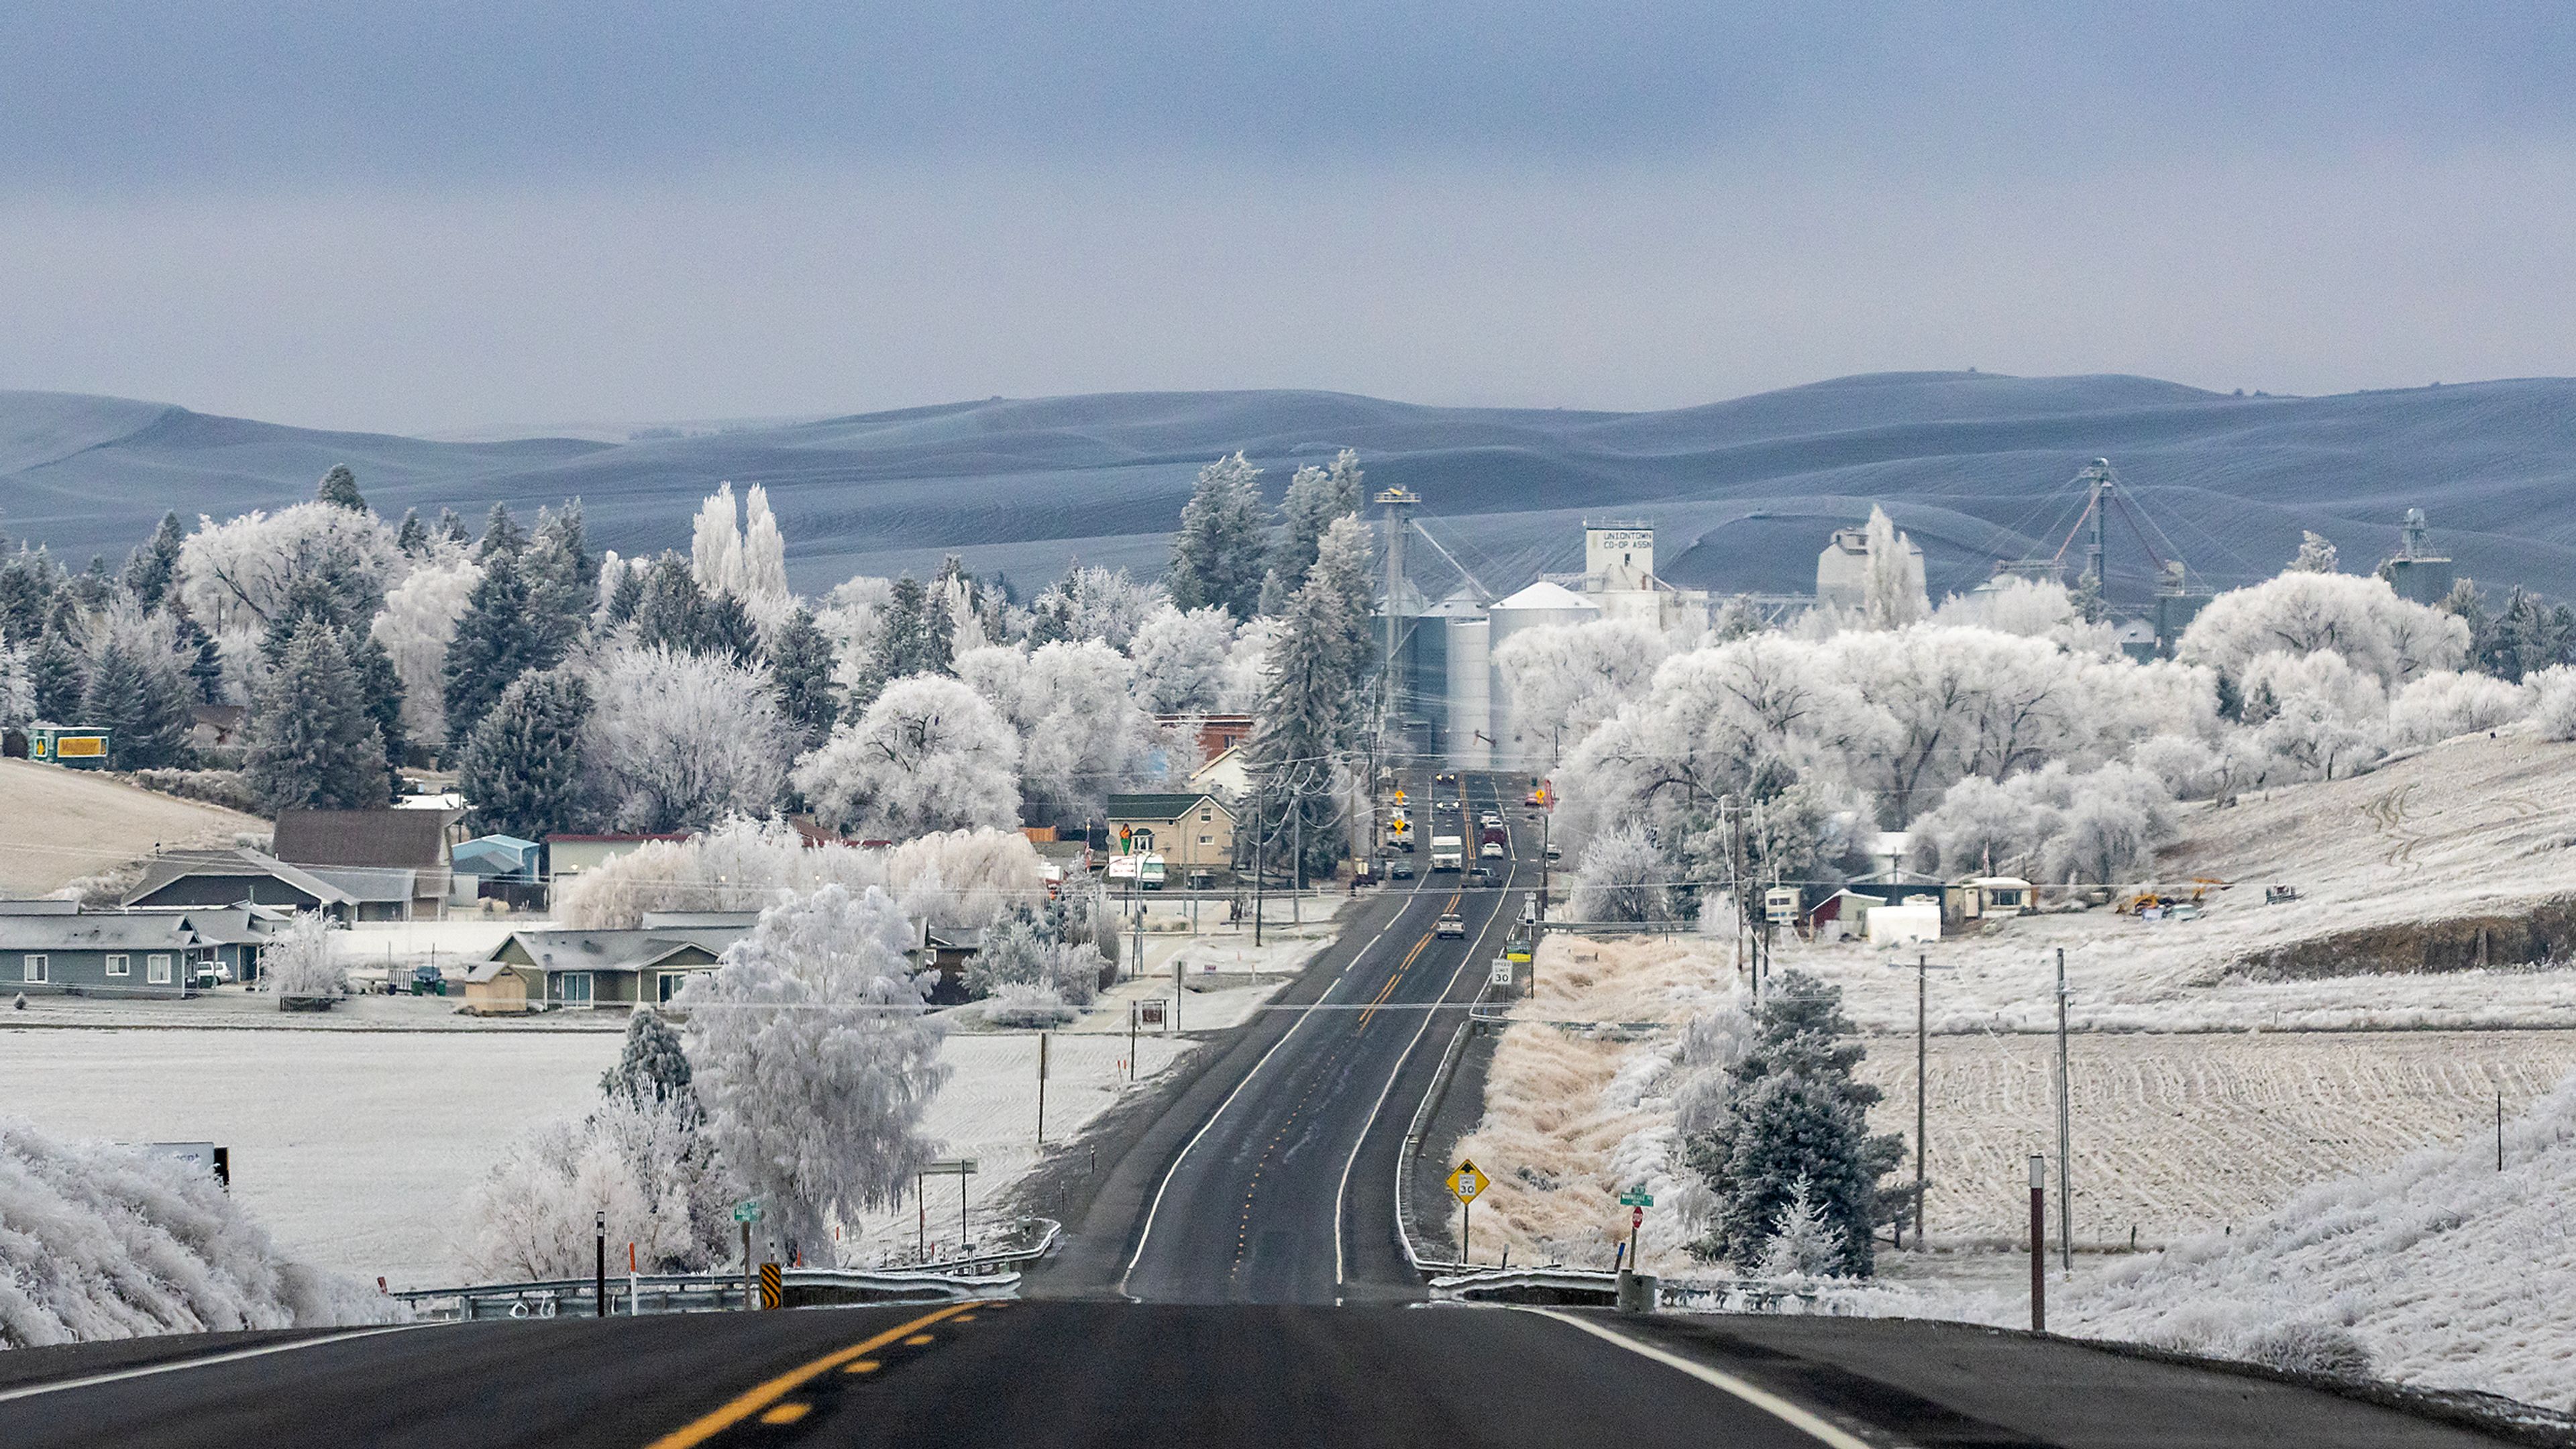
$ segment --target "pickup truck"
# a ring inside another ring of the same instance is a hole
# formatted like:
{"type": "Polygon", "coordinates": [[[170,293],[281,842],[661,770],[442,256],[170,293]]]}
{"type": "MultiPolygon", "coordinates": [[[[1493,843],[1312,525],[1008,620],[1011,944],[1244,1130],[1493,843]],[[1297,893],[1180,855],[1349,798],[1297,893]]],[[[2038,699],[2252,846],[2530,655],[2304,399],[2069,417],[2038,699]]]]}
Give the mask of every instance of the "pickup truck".
{"type": "Polygon", "coordinates": [[[1431,868],[1434,872],[1462,870],[1464,861],[1463,838],[1454,834],[1434,835],[1431,842],[1431,868]]]}
{"type": "Polygon", "coordinates": [[[1466,933],[1463,918],[1454,914],[1445,914],[1437,918],[1435,925],[1435,935],[1442,939],[1463,939],[1466,933]]]}

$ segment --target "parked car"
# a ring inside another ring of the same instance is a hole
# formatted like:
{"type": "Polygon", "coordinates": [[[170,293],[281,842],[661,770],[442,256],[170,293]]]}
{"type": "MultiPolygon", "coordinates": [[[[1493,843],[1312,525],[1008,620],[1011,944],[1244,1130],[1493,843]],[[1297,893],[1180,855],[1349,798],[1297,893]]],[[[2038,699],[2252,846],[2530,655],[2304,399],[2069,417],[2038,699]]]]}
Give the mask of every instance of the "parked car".
{"type": "Polygon", "coordinates": [[[1435,927],[1435,935],[1442,939],[1463,939],[1466,933],[1464,922],[1460,916],[1453,914],[1444,914],[1438,918],[1435,927]]]}

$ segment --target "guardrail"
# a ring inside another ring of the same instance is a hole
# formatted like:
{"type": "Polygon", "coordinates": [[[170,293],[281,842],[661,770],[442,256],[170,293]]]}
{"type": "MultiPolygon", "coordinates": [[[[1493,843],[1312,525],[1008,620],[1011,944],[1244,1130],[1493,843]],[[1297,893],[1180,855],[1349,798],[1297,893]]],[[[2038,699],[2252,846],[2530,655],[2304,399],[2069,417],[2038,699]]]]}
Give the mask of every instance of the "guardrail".
{"type": "Polygon", "coordinates": [[[1016,1224],[1009,1232],[1021,1234],[1035,1232],[1034,1240],[1015,1247],[1001,1248],[960,1256],[944,1256],[925,1259],[887,1258],[877,1265],[880,1271],[934,1271],[951,1273],[978,1274],[1000,1271],[1043,1258],[1055,1248],[1063,1228],[1057,1220],[1031,1217],[1016,1224]]]}
{"type": "Polygon", "coordinates": [[[1411,1200],[1415,1163],[1422,1150],[1423,1137],[1430,1119],[1444,1098],[1469,1036],[1487,1022],[1477,1011],[1491,990],[1488,982],[1468,1005],[1469,1019],[1458,1026],[1443,1054],[1434,1077],[1410,1123],[1399,1154],[1394,1195],[1397,1234],[1409,1264],[1419,1273],[1468,1267],[1463,1263],[1425,1258],[1418,1243],[1411,1200]]]}
{"type": "MultiPolygon", "coordinates": [[[[1548,1265],[1513,1269],[1486,1267],[1434,1276],[1428,1283],[1434,1297],[1447,1300],[1534,1303],[1615,1303],[1619,1276],[1610,1270],[1548,1265]]],[[[1772,1313],[1792,1302],[1813,1305],[1821,1299],[1817,1290],[1765,1280],[1738,1277],[1683,1281],[1661,1280],[1657,1285],[1657,1306],[1703,1312],[1772,1313]]]]}

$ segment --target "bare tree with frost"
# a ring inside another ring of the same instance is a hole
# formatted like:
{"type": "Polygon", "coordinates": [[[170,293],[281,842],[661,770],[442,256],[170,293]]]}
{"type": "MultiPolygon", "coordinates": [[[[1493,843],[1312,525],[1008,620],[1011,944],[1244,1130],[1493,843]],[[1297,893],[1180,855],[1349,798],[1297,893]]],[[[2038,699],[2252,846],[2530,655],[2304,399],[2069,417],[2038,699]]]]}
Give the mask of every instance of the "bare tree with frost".
{"type": "Polygon", "coordinates": [[[843,722],[829,741],[798,764],[793,780],[826,820],[867,835],[898,839],[933,830],[1017,825],[1019,741],[1007,719],[971,687],[953,678],[921,674],[892,681],[857,720],[843,722]]]}
{"type": "Polygon", "coordinates": [[[727,949],[722,966],[693,980],[683,994],[690,1054],[712,1134],[724,1159],[769,1209],[769,1220],[784,1239],[818,1258],[828,1253],[832,1224],[894,1200],[933,1152],[920,1130],[922,1118],[947,1073],[937,1059],[943,1029],[925,1010],[930,978],[903,955],[911,933],[902,913],[885,893],[830,886],[768,907],[754,933],[727,949]]]}
{"type": "Polygon", "coordinates": [[[1234,619],[1220,608],[1208,607],[1185,611],[1166,603],[1147,616],[1135,632],[1129,651],[1135,665],[1137,700],[1150,712],[1170,714],[1213,713],[1226,708],[1228,660],[1238,632],[1234,619]]]}
{"type": "Polygon", "coordinates": [[[784,787],[792,745],[763,672],[724,659],[651,648],[615,650],[601,673],[590,723],[593,737],[588,750],[621,828],[656,833],[708,825],[729,815],[765,813],[776,806],[784,787]]]}
{"type": "Polygon", "coordinates": [[[1131,662],[1103,642],[1049,643],[1026,652],[1012,646],[989,646],[958,658],[957,675],[995,707],[1018,735],[1020,789],[1025,817],[1040,821],[1070,821],[1101,808],[1106,795],[1141,780],[1160,739],[1154,721],[1131,698],[1131,662]]]}

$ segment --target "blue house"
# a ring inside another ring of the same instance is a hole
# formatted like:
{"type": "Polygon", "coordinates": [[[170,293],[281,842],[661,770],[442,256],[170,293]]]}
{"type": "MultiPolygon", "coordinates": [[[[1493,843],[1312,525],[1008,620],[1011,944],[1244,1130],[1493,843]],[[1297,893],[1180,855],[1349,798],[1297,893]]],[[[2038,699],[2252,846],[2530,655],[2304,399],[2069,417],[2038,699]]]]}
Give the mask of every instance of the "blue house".
{"type": "Polygon", "coordinates": [[[199,963],[213,960],[215,949],[179,914],[106,912],[67,914],[0,914],[0,990],[78,994],[182,997],[190,992],[199,963]]]}

